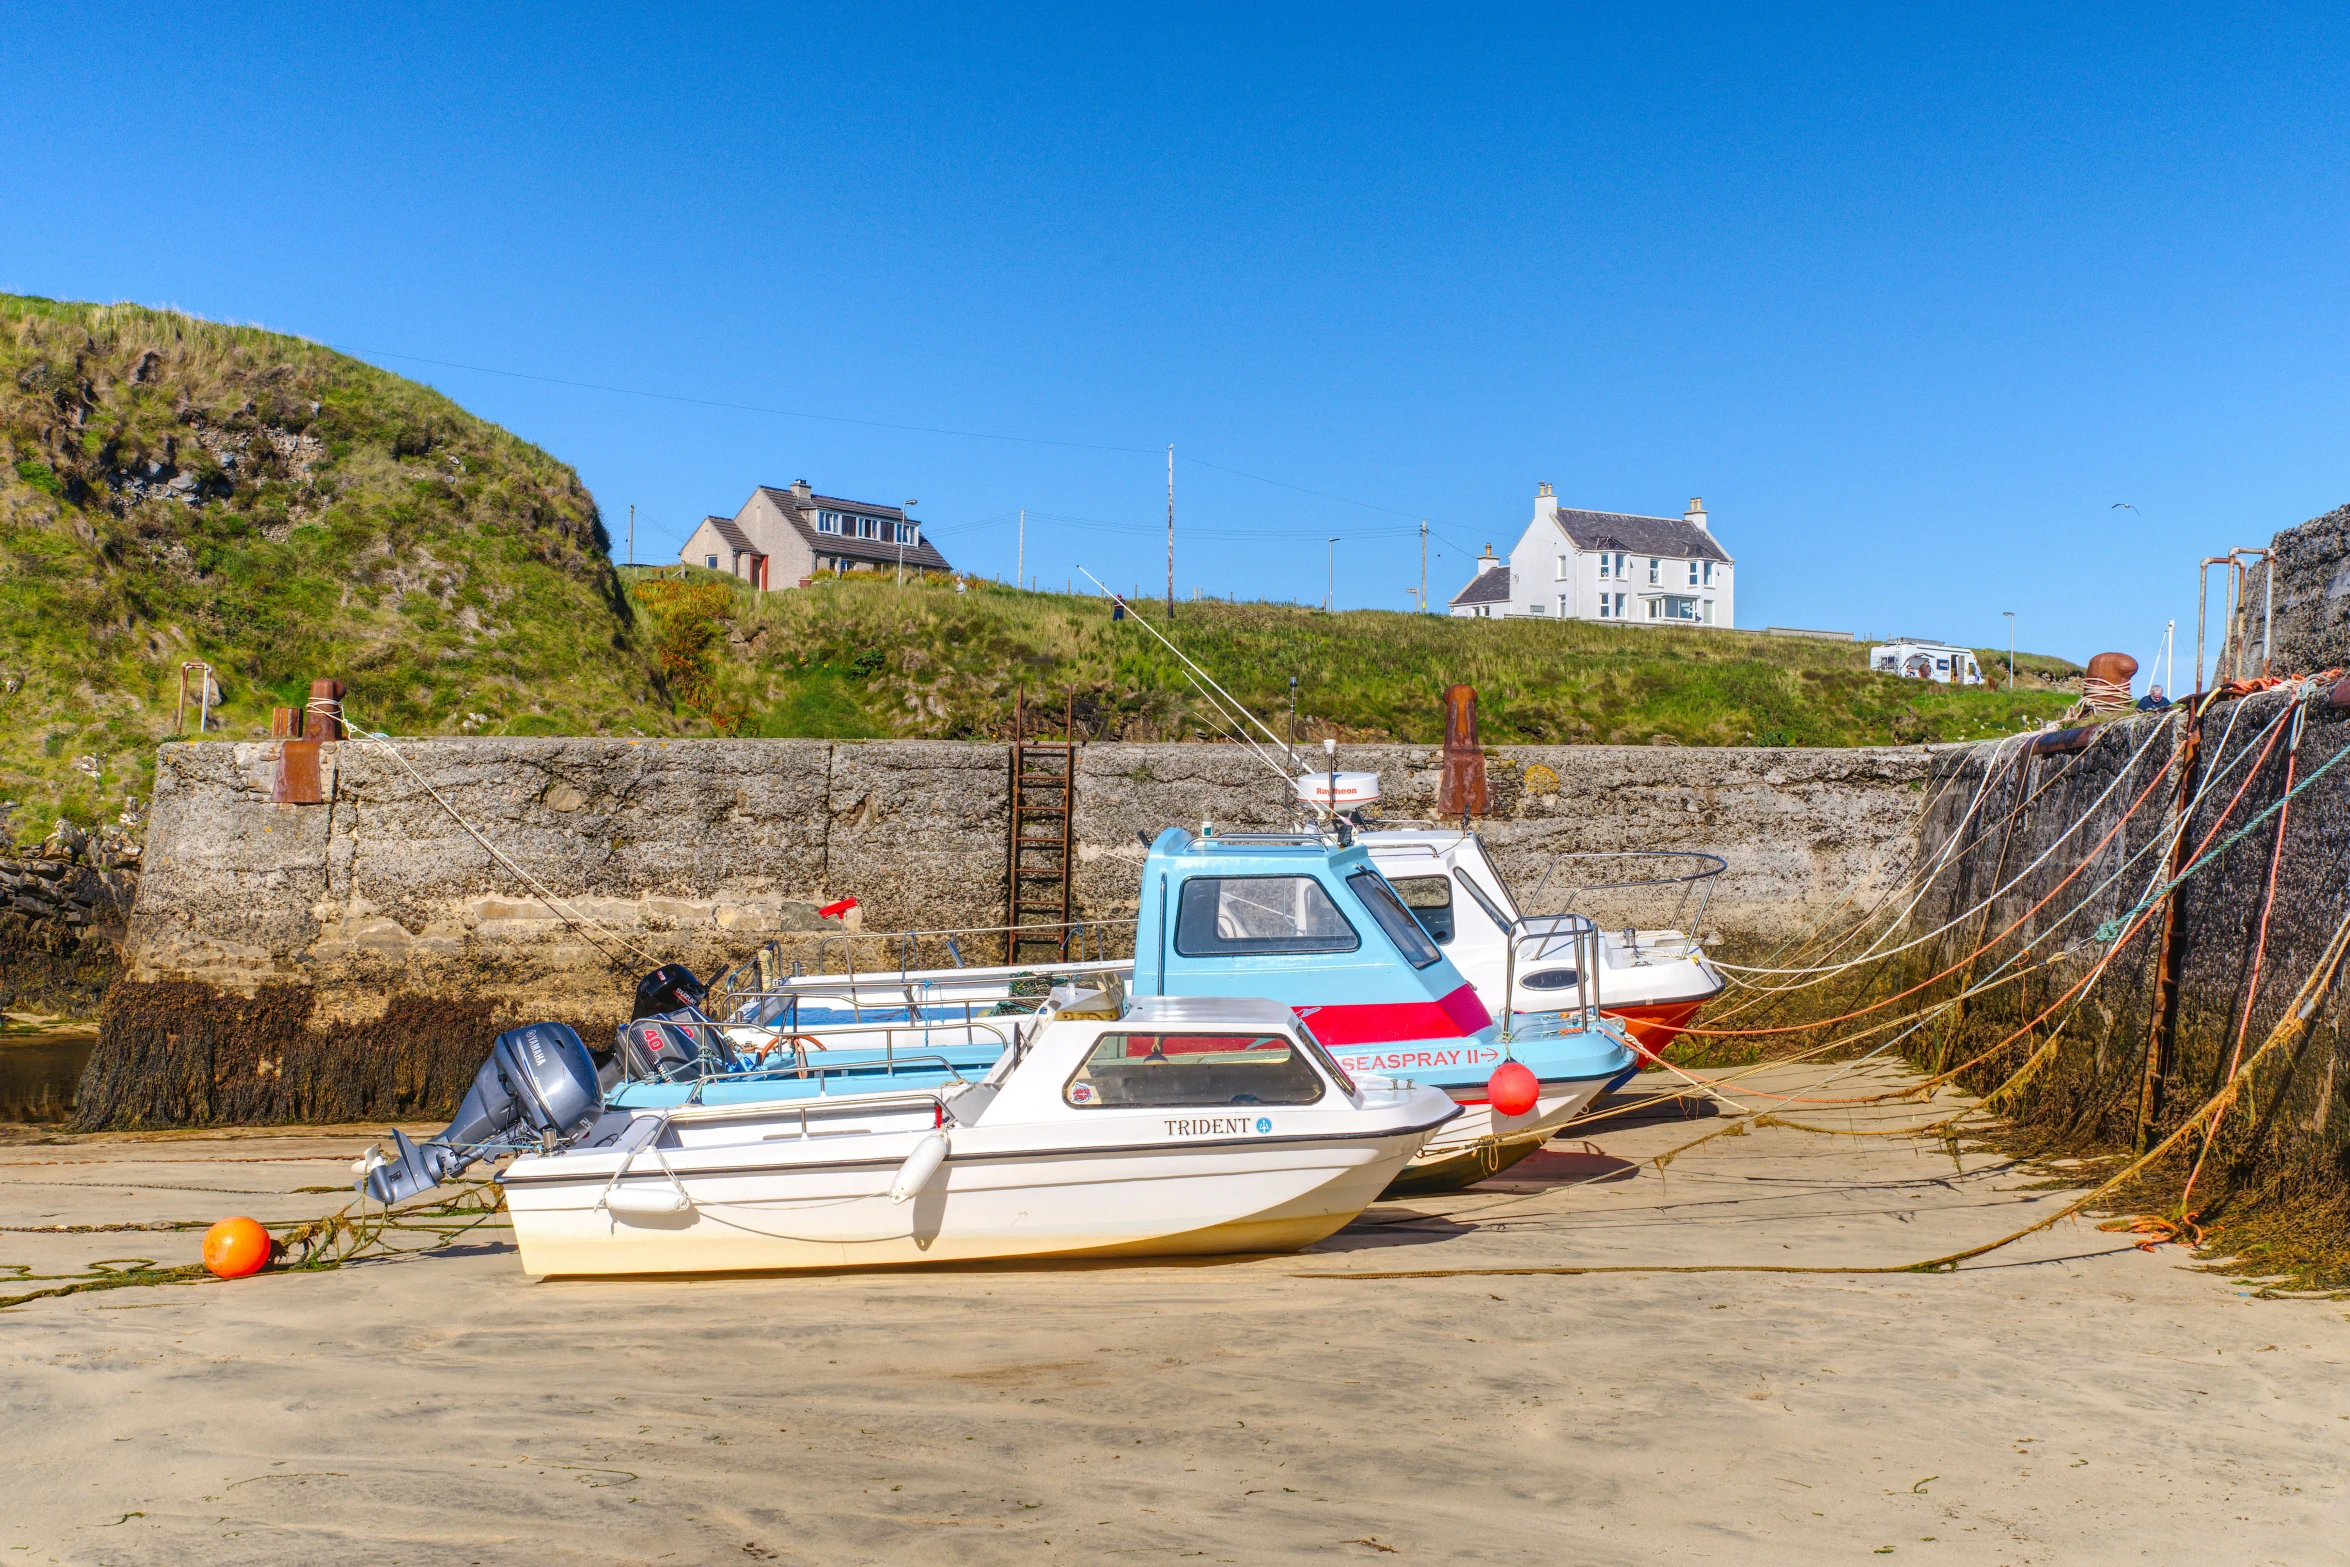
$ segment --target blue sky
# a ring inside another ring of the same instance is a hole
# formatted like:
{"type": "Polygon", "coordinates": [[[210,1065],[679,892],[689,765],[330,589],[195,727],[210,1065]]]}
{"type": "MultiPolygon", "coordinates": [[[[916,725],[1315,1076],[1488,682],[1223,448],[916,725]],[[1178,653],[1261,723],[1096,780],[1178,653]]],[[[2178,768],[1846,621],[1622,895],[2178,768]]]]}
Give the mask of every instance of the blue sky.
{"type": "Polygon", "coordinates": [[[621,546],[634,502],[639,559],[672,559],[687,527],[768,481],[918,507],[959,564],[1009,577],[1022,506],[1032,576],[1161,584],[1166,445],[1177,447],[1178,590],[1319,600],[1333,534],[1342,605],[1409,608],[1421,517],[1435,528],[1429,585],[1449,596],[1484,541],[1507,550],[1545,479],[1573,506],[1673,514],[1701,494],[1740,567],[1739,620],[1999,642],[2012,609],[2028,649],[2150,653],[2170,617],[2192,658],[2194,561],[2350,501],[2345,445],[2345,23],[2338,11],[2105,8],[1591,9],[540,9],[48,11],[14,20],[0,50],[15,110],[0,120],[0,289],[143,301],[309,335],[420,378],[577,465],[621,546]]]}

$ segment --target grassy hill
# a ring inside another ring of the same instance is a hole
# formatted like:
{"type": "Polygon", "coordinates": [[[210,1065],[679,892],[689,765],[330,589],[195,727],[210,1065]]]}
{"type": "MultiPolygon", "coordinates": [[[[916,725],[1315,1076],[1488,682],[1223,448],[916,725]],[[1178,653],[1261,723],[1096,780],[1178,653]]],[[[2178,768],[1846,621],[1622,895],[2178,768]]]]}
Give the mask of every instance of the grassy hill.
{"type": "Polygon", "coordinates": [[[19,806],[14,835],[37,837],[60,811],[90,823],[146,797],[154,743],[170,735],[182,661],[209,661],[223,696],[212,733],[234,739],[267,733],[270,706],[300,703],[313,676],[343,677],[354,718],[390,732],[590,732],[623,724],[656,732],[677,728],[612,565],[595,503],[570,468],[425,388],[300,339],[152,310],[0,296],[0,791],[19,806]]]}
{"type": "MultiPolygon", "coordinates": [[[[2079,670],[2061,660],[2019,656],[2019,689],[1960,689],[1870,673],[1862,645],[1748,633],[1528,620],[1474,621],[1377,611],[1331,614],[1281,605],[1208,601],[1180,604],[1173,634],[1185,651],[1264,717],[1287,713],[1289,676],[1298,676],[1301,738],[1440,740],[1439,691],[1457,680],[1477,687],[1486,742],[1846,745],[1984,737],[2054,718],[2078,693],[2054,684],[2079,670]]],[[[704,718],[734,733],[977,738],[1007,733],[1016,683],[1058,713],[1064,690],[1072,690],[1087,734],[1132,739],[1215,739],[1221,732],[1174,659],[1140,626],[1113,621],[1102,599],[1031,593],[983,582],[960,594],[947,583],[821,577],[809,591],[756,595],[716,572],[630,570],[631,590],[654,608],[664,665],[704,718]]],[[[1164,630],[1163,609],[1142,609],[1164,630]]]]}
{"type": "MultiPolygon", "coordinates": [[[[38,838],[60,813],[92,826],[144,802],[156,743],[170,736],[183,661],[209,662],[222,693],[209,736],[229,740],[265,736],[271,706],[299,704],[314,676],[344,678],[353,719],[391,734],[738,733],[755,735],[985,737],[1008,732],[1013,689],[1023,683],[1052,707],[1074,690],[1086,733],[1138,739],[1217,739],[1219,731],[1172,657],[1097,599],[851,577],[761,598],[714,572],[615,570],[595,503],[569,467],[421,386],[300,339],[161,311],[0,296],[0,838],[38,838]]],[[[1869,674],[1860,646],[1741,633],[1313,611],[1265,603],[1182,605],[1176,630],[1185,649],[1266,717],[1284,712],[1297,675],[1302,738],[1437,740],[1439,690],[1458,680],[1479,688],[1487,740],[1831,745],[1978,737],[2055,715],[2071,697],[2047,684],[2078,672],[2060,660],[2023,658],[2023,689],[1962,691],[1869,674]]]]}

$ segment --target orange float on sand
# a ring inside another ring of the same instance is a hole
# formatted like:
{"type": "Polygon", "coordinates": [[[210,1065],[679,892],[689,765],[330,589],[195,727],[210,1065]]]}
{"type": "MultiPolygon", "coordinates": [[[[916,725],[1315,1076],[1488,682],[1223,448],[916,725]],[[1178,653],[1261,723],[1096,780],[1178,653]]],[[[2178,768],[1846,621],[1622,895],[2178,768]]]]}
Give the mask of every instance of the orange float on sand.
{"type": "Polygon", "coordinates": [[[245,1277],[260,1271],[270,1259],[273,1243],[266,1229],[253,1219],[239,1216],[218,1222],[206,1231],[202,1245],[202,1261],[209,1271],[224,1279],[245,1277]]]}

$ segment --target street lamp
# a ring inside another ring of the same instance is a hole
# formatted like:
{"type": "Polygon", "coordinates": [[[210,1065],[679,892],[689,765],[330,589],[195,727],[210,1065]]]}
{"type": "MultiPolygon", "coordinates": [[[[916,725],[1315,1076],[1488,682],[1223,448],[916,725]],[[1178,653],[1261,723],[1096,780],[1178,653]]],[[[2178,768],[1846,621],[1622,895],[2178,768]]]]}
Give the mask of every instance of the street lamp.
{"type": "Polygon", "coordinates": [[[2008,674],[2007,689],[2012,692],[2014,679],[2015,645],[2015,612],[2001,612],[2010,622],[2010,655],[2008,663],[2008,674]]]}
{"type": "Polygon", "coordinates": [[[1340,541],[1340,536],[1332,536],[1327,540],[1328,552],[1325,613],[1332,612],[1334,603],[1334,572],[1335,544],[1340,541]]]}
{"type": "Polygon", "coordinates": [[[906,534],[911,523],[910,509],[920,503],[915,499],[909,499],[904,502],[901,512],[901,520],[897,529],[897,587],[902,590],[904,577],[903,572],[906,534]]]}

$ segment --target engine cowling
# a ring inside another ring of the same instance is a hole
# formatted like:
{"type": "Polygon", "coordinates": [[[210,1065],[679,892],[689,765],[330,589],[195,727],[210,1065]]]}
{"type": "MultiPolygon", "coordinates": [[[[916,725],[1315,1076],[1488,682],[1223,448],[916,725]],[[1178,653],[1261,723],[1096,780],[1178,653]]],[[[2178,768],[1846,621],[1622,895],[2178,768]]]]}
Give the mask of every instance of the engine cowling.
{"type": "Polygon", "coordinates": [[[388,1205],[443,1183],[486,1155],[572,1136],[592,1122],[603,1103],[597,1062],[574,1029],[562,1023],[540,1022],[499,1035],[448,1128],[420,1145],[394,1129],[392,1151],[361,1178],[361,1192],[388,1205]]]}

